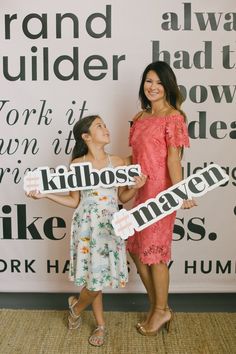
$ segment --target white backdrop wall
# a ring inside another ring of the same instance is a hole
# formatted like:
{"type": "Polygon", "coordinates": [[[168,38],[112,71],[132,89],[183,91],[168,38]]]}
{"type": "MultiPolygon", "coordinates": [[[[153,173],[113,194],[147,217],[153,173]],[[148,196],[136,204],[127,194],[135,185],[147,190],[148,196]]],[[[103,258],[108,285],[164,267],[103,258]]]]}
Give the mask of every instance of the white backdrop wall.
{"type": "MultiPolygon", "coordinates": [[[[199,199],[197,208],[178,212],[173,238],[173,259],[170,264],[172,292],[236,292],[235,274],[236,270],[235,254],[236,218],[235,188],[236,184],[235,147],[236,132],[235,107],[236,87],[235,83],[236,55],[235,37],[236,25],[235,1],[168,1],[162,0],[136,1],[132,0],[96,1],[49,1],[43,0],[39,2],[3,0],[1,4],[0,23],[0,80],[1,84],[0,105],[1,136],[0,141],[0,181],[1,195],[0,222],[0,290],[4,292],[13,291],[58,292],[77,291],[76,287],[68,280],[68,270],[70,223],[73,210],[56,205],[48,201],[33,201],[26,198],[23,189],[23,177],[26,171],[45,165],[55,167],[60,164],[68,165],[74,141],[71,134],[73,125],[79,118],[88,114],[98,113],[105,120],[112,134],[112,141],[107,151],[125,156],[129,154],[128,141],[129,121],[139,108],[138,91],[142,70],[153,60],[167,60],[174,70],[185,99],[183,107],[188,117],[191,148],[185,152],[183,163],[185,178],[213,161],[224,167],[230,178],[229,182],[199,199]]],[[[129,260],[130,278],[128,285],[122,292],[144,292],[133,264],[129,260]]]]}

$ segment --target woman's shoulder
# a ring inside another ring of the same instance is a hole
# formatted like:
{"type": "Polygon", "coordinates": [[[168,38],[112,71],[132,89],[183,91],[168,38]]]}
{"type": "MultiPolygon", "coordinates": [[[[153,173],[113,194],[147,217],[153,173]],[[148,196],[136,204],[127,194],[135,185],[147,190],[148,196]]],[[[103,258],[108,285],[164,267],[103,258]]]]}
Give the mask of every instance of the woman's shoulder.
{"type": "Polygon", "coordinates": [[[184,116],[183,113],[178,110],[174,109],[170,109],[167,113],[166,111],[166,119],[169,120],[178,120],[182,121],[184,120],[184,116]]]}
{"type": "Polygon", "coordinates": [[[143,109],[142,111],[140,111],[137,113],[135,115],[132,119],[133,122],[137,121],[137,120],[141,119],[144,113],[143,109]]]}
{"type": "MultiPolygon", "coordinates": [[[[175,118],[179,119],[177,118],[182,119],[184,118],[184,114],[180,111],[171,107],[170,107],[163,113],[162,117],[168,118],[172,118],[177,117],[175,118]]],[[[144,110],[143,110],[139,112],[132,118],[133,123],[134,122],[140,119],[151,116],[153,115],[144,110]]]]}
{"type": "Polygon", "coordinates": [[[182,113],[178,110],[173,108],[169,108],[166,112],[166,116],[168,117],[175,116],[180,116],[181,114],[182,113]]]}

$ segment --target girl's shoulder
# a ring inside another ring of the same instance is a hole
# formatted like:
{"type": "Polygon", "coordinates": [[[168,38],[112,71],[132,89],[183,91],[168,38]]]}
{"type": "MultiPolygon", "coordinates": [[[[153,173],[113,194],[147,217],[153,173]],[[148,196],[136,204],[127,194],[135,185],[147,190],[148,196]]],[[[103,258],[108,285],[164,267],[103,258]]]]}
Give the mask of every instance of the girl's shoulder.
{"type": "Polygon", "coordinates": [[[84,162],[84,156],[80,157],[78,157],[71,161],[70,164],[74,164],[84,162]]]}
{"type": "Polygon", "coordinates": [[[115,155],[109,155],[110,157],[111,162],[113,167],[122,166],[126,165],[125,161],[122,157],[115,155]]]}

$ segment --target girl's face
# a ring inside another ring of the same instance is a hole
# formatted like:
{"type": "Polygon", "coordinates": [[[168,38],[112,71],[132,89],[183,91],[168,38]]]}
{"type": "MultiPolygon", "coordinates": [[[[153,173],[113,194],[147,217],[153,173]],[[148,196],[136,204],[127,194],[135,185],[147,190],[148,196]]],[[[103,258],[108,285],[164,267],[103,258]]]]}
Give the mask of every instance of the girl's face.
{"type": "Polygon", "coordinates": [[[97,143],[108,144],[110,143],[110,134],[105,124],[101,118],[96,118],[91,125],[89,129],[89,134],[91,138],[93,143],[97,143]]]}
{"type": "Polygon", "coordinates": [[[144,82],[144,91],[145,95],[150,102],[152,104],[161,100],[165,100],[165,91],[163,86],[156,72],[151,70],[147,73],[146,78],[144,82]]]}

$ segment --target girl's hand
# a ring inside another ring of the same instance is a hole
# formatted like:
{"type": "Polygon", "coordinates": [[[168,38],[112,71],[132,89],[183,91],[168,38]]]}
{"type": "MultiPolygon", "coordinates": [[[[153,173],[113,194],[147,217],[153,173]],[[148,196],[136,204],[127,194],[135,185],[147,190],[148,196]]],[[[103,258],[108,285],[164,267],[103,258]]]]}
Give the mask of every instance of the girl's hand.
{"type": "Polygon", "coordinates": [[[27,193],[26,194],[27,197],[37,200],[37,199],[41,199],[46,197],[46,194],[43,194],[36,190],[32,191],[31,191],[27,193]]]}
{"type": "Polygon", "coordinates": [[[69,191],[71,192],[67,195],[63,195],[52,193],[40,193],[39,191],[35,190],[34,190],[27,193],[26,192],[26,196],[36,200],[39,199],[47,198],[47,199],[57,203],[61,205],[73,208],[75,208],[78,206],[80,199],[80,195],[79,191],[69,191]]]}
{"type": "Polygon", "coordinates": [[[135,184],[132,186],[130,187],[133,189],[138,189],[142,187],[146,182],[147,178],[147,176],[143,174],[139,175],[141,176],[134,176],[135,184]]]}
{"type": "Polygon", "coordinates": [[[189,209],[195,206],[197,206],[197,204],[195,200],[196,199],[187,199],[189,200],[184,200],[182,205],[181,208],[182,209],[189,209]]]}

